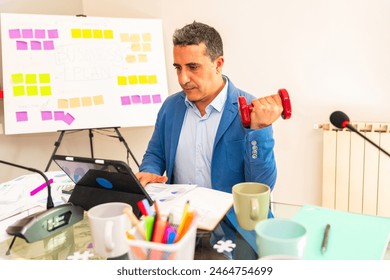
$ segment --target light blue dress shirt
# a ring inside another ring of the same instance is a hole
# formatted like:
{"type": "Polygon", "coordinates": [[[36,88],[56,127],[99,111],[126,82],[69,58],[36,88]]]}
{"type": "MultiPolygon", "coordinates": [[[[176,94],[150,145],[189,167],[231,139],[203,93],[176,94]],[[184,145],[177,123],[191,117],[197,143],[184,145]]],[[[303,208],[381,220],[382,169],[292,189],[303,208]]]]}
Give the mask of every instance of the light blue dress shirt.
{"type": "Polygon", "coordinates": [[[181,132],[177,149],[175,163],[173,172],[176,184],[195,184],[199,186],[211,188],[211,163],[214,141],[223,111],[227,96],[228,83],[226,81],[224,88],[206,108],[206,114],[202,116],[195,104],[190,101],[186,98],[185,103],[187,108],[181,132]]]}

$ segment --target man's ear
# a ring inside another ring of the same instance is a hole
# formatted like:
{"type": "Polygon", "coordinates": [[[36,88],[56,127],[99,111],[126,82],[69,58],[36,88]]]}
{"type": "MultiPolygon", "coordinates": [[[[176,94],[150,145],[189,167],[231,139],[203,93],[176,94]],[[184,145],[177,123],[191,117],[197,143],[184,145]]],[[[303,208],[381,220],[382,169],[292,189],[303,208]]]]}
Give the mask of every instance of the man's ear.
{"type": "Polygon", "coordinates": [[[216,69],[216,73],[218,74],[222,72],[222,70],[224,63],[224,57],[222,56],[220,56],[215,59],[216,69]]]}

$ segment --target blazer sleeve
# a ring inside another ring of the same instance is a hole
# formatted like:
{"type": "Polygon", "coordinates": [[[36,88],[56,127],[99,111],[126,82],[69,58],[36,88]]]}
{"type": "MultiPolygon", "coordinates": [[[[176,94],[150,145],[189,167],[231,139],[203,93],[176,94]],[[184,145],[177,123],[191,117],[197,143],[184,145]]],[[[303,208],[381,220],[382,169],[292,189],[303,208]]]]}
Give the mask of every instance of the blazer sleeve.
{"type": "Polygon", "coordinates": [[[245,172],[245,181],[259,182],[269,185],[272,190],[276,182],[277,174],[277,170],[274,153],[274,146],[275,142],[273,136],[273,131],[272,126],[269,126],[259,130],[249,130],[246,137],[246,143],[244,164],[245,172]]]}

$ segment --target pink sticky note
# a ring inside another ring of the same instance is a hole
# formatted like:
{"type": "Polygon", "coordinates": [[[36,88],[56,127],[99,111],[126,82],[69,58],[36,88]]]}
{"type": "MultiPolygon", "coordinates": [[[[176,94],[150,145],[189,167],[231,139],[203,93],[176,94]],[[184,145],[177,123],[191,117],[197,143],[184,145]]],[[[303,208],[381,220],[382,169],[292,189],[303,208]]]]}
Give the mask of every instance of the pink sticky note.
{"type": "Polygon", "coordinates": [[[41,119],[44,121],[51,120],[53,119],[52,112],[50,111],[41,111],[41,119]]]}
{"type": "Polygon", "coordinates": [[[162,102],[161,97],[159,94],[155,94],[157,95],[152,95],[153,104],[154,103],[161,103],[162,102]]]}
{"type": "Polygon", "coordinates": [[[22,29],[22,37],[25,38],[33,38],[33,30],[31,29],[22,29]]]}
{"type": "Polygon", "coordinates": [[[135,104],[140,104],[141,102],[141,97],[138,95],[135,95],[131,96],[132,103],[135,104]]]}
{"type": "Polygon", "coordinates": [[[52,29],[54,30],[48,30],[48,38],[56,38],[60,37],[58,35],[58,30],[56,29],[52,29]]]}
{"type": "Polygon", "coordinates": [[[54,120],[56,121],[63,120],[65,115],[64,111],[54,111],[54,120]]]}
{"type": "Polygon", "coordinates": [[[36,29],[35,31],[34,29],[35,37],[35,38],[39,38],[40,39],[45,38],[45,30],[41,29],[36,29]]]}
{"type": "Polygon", "coordinates": [[[52,41],[45,41],[44,40],[43,45],[44,50],[54,50],[54,42],[52,41]]]}
{"type": "Polygon", "coordinates": [[[16,120],[17,122],[21,122],[28,121],[28,113],[26,111],[22,111],[20,112],[16,112],[16,120]]]}
{"type": "Polygon", "coordinates": [[[71,125],[72,123],[75,119],[73,116],[68,113],[64,116],[63,120],[66,124],[71,125]]]}
{"type": "Polygon", "coordinates": [[[151,102],[151,100],[150,95],[142,95],[142,104],[150,104],[151,102]]]}
{"type": "Polygon", "coordinates": [[[19,50],[26,50],[28,49],[28,45],[27,42],[23,41],[16,41],[16,49],[19,50]]]}
{"type": "Polygon", "coordinates": [[[12,39],[22,38],[21,37],[20,29],[10,29],[9,32],[9,37],[12,39]]]}
{"type": "Polygon", "coordinates": [[[37,41],[31,41],[31,50],[40,50],[42,49],[41,42],[37,41]]]}
{"type": "Polygon", "coordinates": [[[122,96],[121,99],[121,104],[124,105],[130,105],[131,103],[131,101],[130,96],[122,96]]]}

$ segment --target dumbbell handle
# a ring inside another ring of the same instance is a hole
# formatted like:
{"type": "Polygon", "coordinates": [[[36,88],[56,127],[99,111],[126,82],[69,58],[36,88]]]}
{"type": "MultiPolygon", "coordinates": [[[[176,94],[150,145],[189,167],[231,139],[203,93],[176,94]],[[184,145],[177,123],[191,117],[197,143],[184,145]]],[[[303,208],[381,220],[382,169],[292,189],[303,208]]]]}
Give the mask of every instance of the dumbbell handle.
{"type": "MultiPolygon", "coordinates": [[[[250,115],[253,108],[253,104],[247,104],[244,96],[239,96],[239,109],[243,126],[247,128],[250,127],[250,115]]],[[[292,114],[290,98],[288,93],[286,89],[280,89],[279,88],[278,93],[281,99],[283,108],[282,117],[283,119],[287,119],[291,118],[291,114],[292,114]]]]}

